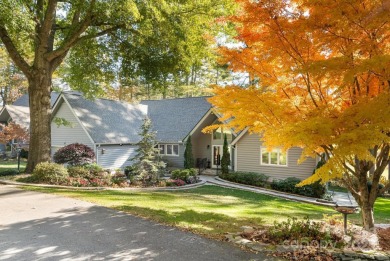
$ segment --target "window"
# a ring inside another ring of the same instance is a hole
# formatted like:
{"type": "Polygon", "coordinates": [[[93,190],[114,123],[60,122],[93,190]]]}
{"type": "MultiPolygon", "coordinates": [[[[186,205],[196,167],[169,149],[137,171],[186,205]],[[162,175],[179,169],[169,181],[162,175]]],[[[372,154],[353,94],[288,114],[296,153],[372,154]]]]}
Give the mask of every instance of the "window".
{"type": "Polygon", "coordinates": [[[161,145],[163,144],[159,145],[159,151],[160,155],[164,155],[165,153],[165,145],[161,145]]]}
{"type": "Polygon", "coordinates": [[[282,152],[282,150],[280,149],[274,149],[270,151],[266,150],[268,149],[263,147],[261,149],[261,157],[260,155],[261,161],[261,165],[274,165],[287,166],[287,152],[282,152]]]}
{"type": "Polygon", "coordinates": [[[179,146],[176,144],[160,144],[154,148],[159,148],[159,154],[162,155],[175,156],[179,156],[179,146]]]}
{"type": "Polygon", "coordinates": [[[213,140],[224,140],[224,135],[226,135],[228,141],[231,141],[233,137],[232,138],[232,133],[229,128],[227,128],[219,127],[219,128],[213,131],[213,140]]]}

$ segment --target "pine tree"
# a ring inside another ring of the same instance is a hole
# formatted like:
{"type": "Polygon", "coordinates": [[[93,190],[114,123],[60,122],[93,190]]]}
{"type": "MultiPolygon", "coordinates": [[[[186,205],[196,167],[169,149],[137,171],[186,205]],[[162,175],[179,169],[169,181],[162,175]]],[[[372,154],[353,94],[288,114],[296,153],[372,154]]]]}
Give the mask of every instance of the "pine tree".
{"type": "Polygon", "coordinates": [[[192,152],[192,147],[191,136],[189,136],[186,143],[186,146],[184,154],[184,168],[187,169],[194,168],[194,160],[192,152]]]}
{"type": "Polygon", "coordinates": [[[159,178],[159,170],[164,164],[159,160],[158,153],[158,149],[154,147],[157,143],[155,138],[156,134],[155,132],[151,131],[152,125],[150,118],[145,118],[139,134],[142,138],[137,144],[136,156],[132,159],[135,163],[134,162],[135,171],[139,177],[145,183],[149,181],[155,183],[159,178]]]}
{"type": "Polygon", "coordinates": [[[227,139],[227,135],[225,133],[224,137],[223,152],[223,153],[221,161],[221,168],[222,174],[228,174],[229,170],[230,160],[230,154],[229,152],[227,139]]]}

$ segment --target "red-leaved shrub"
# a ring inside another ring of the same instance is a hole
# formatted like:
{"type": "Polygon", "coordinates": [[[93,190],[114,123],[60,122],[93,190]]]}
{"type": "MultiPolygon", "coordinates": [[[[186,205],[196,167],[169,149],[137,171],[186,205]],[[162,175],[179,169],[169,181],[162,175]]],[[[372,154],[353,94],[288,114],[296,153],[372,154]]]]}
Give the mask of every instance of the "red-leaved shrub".
{"type": "Polygon", "coordinates": [[[86,145],[77,143],[73,143],[61,148],[54,154],[53,158],[55,163],[63,164],[66,163],[70,165],[80,165],[92,163],[95,161],[95,154],[93,150],[89,147],[86,145]]]}

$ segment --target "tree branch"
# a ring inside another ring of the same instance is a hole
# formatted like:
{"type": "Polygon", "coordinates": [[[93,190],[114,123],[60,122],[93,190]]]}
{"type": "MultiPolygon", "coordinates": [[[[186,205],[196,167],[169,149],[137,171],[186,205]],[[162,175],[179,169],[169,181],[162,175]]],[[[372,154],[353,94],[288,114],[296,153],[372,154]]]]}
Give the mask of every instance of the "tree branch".
{"type": "MultiPolygon", "coordinates": [[[[89,9],[85,18],[84,21],[80,22],[81,23],[76,23],[75,28],[76,26],[75,30],[71,31],[67,37],[64,40],[61,46],[60,46],[55,50],[46,54],[45,53],[45,58],[49,61],[51,61],[58,57],[63,55],[66,54],[71,47],[74,46],[80,35],[89,27],[93,17],[93,11],[95,4],[96,0],[92,0],[89,9]]],[[[77,22],[74,19],[73,22],[77,22]]]]}
{"type": "Polygon", "coordinates": [[[0,37],[6,48],[11,58],[15,64],[26,76],[28,79],[31,75],[30,70],[30,66],[21,55],[18,51],[11,38],[10,38],[8,33],[6,29],[3,25],[0,25],[0,37]]]}
{"type": "Polygon", "coordinates": [[[53,28],[53,23],[55,19],[56,12],[57,0],[49,0],[44,19],[42,25],[39,29],[39,34],[38,36],[40,40],[40,43],[46,43],[49,37],[50,37],[52,26],[53,28]]]}

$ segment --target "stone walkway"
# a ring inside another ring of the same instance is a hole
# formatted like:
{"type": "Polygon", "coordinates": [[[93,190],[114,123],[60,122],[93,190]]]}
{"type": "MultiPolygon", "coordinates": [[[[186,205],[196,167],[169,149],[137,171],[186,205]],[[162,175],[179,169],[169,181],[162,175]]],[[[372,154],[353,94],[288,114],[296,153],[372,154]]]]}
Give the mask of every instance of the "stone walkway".
{"type": "Polygon", "coordinates": [[[332,196],[333,202],[327,202],[314,198],[297,195],[286,193],[276,191],[247,185],[239,184],[227,181],[220,178],[216,176],[211,176],[201,175],[200,177],[202,181],[206,181],[207,183],[225,187],[239,189],[253,192],[268,195],[282,198],[297,201],[319,205],[327,206],[331,206],[333,207],[337,205],[340,206],[348,206],[357,207],[358,205],[354,198],[350,193],[338,192],[332,192],[332,196]]]}

